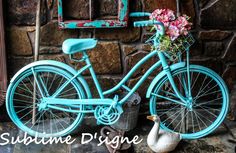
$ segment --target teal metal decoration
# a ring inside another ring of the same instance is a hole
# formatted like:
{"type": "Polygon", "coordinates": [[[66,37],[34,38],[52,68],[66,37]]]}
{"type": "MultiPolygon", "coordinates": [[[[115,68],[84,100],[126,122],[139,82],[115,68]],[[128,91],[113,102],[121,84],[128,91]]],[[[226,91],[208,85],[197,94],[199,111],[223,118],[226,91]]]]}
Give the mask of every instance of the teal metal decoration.
{"type": "MultiPolygon", "coordinates": [[[[8,114],[14,123],[22,130],[33,136],[45,137],[62,136],[69,134],[81,123],[85,114],[93,113],[96,119],[98,124],[109,125],[114,124],[119,118],[123,111],[122,107],[128,99],[156,69],[162,67],[163,69],[152,81],[147,90],[146,97],[150,99],[150,113],[160,115],[161,123],[161,128],[166,130],[180,133],[183,139],[196,139],[208,135],[220,125],[224,119],[227,113],[229,105],[229,94],[226,85],[220,76],[208,68],[202,66],[189,64],[189,47],[186,48],[186,59],[184,62],[179,55],[179,61],[171,65],[164,51],[155,50],[151,52],[138,62],[122,80],[115,86],[109,90],[103,91],[96,76],[86,50],[95,47],[97,41],[93,39],[69,39],[64,42],[62,47],[65,54],[69,54],[72,60],[85,63],[81,69],[76,70],[66,64],[60,62],[49,60],[45,60],[34,62],[24,67],[14,75],[10,82],[6,97],[6,105],[8,114]],[[125,85],[126,83],[141,65],[143,65],[153,57],[158,59],[145,73],[131,89],[125,85]],[[82,74],[85,70],[89,70],[96,88],[100,98],[93,98],[91,94],[90,89],[82,74]],[[123,97],[119,97],[115,94],[113,98],[107,98],[112,94],[121,89],[127,90],[127,95],[123,97]],[[78,52],[82,53],[82,59],[74,59],[73,54],[78,52]],[[35,123],[33,122],[32,115],[33,108],[36,108],[35,123]],[[36,91],[32,91],[34,82],[36,83],[36,91]],[[33,106],[32,100],[36,99],[36,105],[33,106]]],[[[158,25],[156,28],[156,32],[155,36],[165,34],[165,30],[162,22],[151,20],[146,21],[138,21],[134,22],[134,26],[139,27],[158,25]]],[[[159,42],[156,37],[151,37],[154,44],[159,42]]],[[[131,15],[140,16],[147,14],[141,14],[137,13],[131,15]]]]}
{"type": "Polygon", "coordinates": [[[67,28],[71,29],[78,28],[112,28],[125,27],[127,26],[128,18],[128,10],[129,0],[119,0],[118,13],[117,19],[113,20],[114,19],[106,20],[91,20],[93,19],[87,20],[66,20],[63,15],[63,2],[65,1],[59,0],[58,1],[58,18],[59,28],[63,28],[61,29],[67,28]]]}

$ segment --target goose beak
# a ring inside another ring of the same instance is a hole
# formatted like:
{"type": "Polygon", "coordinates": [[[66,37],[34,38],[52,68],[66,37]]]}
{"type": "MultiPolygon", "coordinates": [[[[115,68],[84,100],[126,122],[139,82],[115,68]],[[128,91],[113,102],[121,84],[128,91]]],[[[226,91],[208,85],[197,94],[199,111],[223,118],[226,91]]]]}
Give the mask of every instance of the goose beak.
{"type": "Polygon", "coordinates": [[[147,119],[153,121],[154,121],[154,116],[147,116],[147,119]]]}

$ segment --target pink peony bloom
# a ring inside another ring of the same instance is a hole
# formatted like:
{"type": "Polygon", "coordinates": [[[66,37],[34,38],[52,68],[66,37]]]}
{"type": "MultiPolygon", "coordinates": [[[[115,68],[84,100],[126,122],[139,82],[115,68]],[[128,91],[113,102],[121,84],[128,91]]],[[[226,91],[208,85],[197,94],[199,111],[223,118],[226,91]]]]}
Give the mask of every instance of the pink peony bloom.
{"type": "Polygon", "coordinates": [[[189,17],[185,15],[181,16],[180,15],[177,19],[175,16],[174,11],[173,11],[169,9],[157,9],[151,14],[150,19],[159,21],[163,23],[165,27],[166,31],[166,35],[168,35],[171,39],[173,41],[179,37],[181,35],[187,35],[189,30],[191,29],[191,25],[193,25],[189,22],[188,21],[189,17]]]}
{"type": "Polygon", "coordinates": [[[187,26],[189,23],[185,17],[181,16],[180,15],[177,19],[179,22],[181,26],[187,26]]]}
{"type": "Polygon", "coordinates": [[[175,16],[173,11],[169,9],[157,9],[151,14],[150,19],[154,20],[152,19],[156,19],[155,20],[165,23],[163,22],[170,22],[171,20],[175,20],[175,16]]]}
{"type": "Polygon", "coordinates": [[[180,33],[179,29],[178,28],[178,27],[171,25],[170,25],[167,30],[166,33],[169,37],[170,35],[171,40],[173,41],[179,37],[180,33]]]}

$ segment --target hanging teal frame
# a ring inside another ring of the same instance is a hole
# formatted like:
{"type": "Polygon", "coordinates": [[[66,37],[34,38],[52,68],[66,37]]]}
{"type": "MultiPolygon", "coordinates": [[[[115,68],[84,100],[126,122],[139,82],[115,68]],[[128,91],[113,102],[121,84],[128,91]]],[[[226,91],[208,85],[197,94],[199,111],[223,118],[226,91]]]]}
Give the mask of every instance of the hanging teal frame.
{"type": "Polygon", "coordinates": [[[127,25],[129,13],[128,4],[129,4],[129,0],[119,0],[118,9],[118,14],[117,19],[103,20],[68,20],[64,19],[63,14],[63,0],[58,0],[58,20],[59,28],[63,29],[68,28],[68,29],[83,28],[113,28],[126,27],[127,25]]]}

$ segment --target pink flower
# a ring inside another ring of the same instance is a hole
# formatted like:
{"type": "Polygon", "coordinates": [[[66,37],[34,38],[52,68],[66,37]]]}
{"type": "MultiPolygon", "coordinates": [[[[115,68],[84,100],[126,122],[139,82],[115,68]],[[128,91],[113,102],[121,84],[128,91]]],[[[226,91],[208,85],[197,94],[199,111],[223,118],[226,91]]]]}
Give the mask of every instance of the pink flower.
{"type": "Polygon", "coordinates": [[[189,23],[185,17],[181,16],[180,16],[176,19],[180,22],[178,23],[181,23],[181,26],[187,26],[189,23]]]}
{"type": "Polygon", "coordinates": [[[171,20],[175,20],[175,16],[174,11],[167,9],[167,11],[165,12],[167,15],[170,21],[171,20]]]}
{"type": "Polygon", "coordinates": [[[180,34],[180,29],[179,31],[178,27],[171,25],[170,25],[166,31],[166,33],[169,37],[170,35],[171,40],[173,41],[178,38],[180,34]]]}
{"type": "Polygon", "coordinates": [[[191,25],[193,25],[189,22],[188,21],[189,17],[185,15],[181,16],[180,15],[177,19],[175,16],[174,11],[173,11],[169,9],[157,9],[151,14],[150,19],[159,21],[163,23],[165,27],[166,31],[166,35],[168,35],[171,39],[173,41],[179,37],[181,35],[187,35],[189,30],[191,29],[191,25]]]}
{"type": "Polygon", "coordinates": [[[150,19],[154,20],[152,19],[154,19],[161,22],[165,23],[169,22],[173,20],[175,20],[175,16],[173,11],[169,9],[157,9],[151,14],[150,19]]]}

